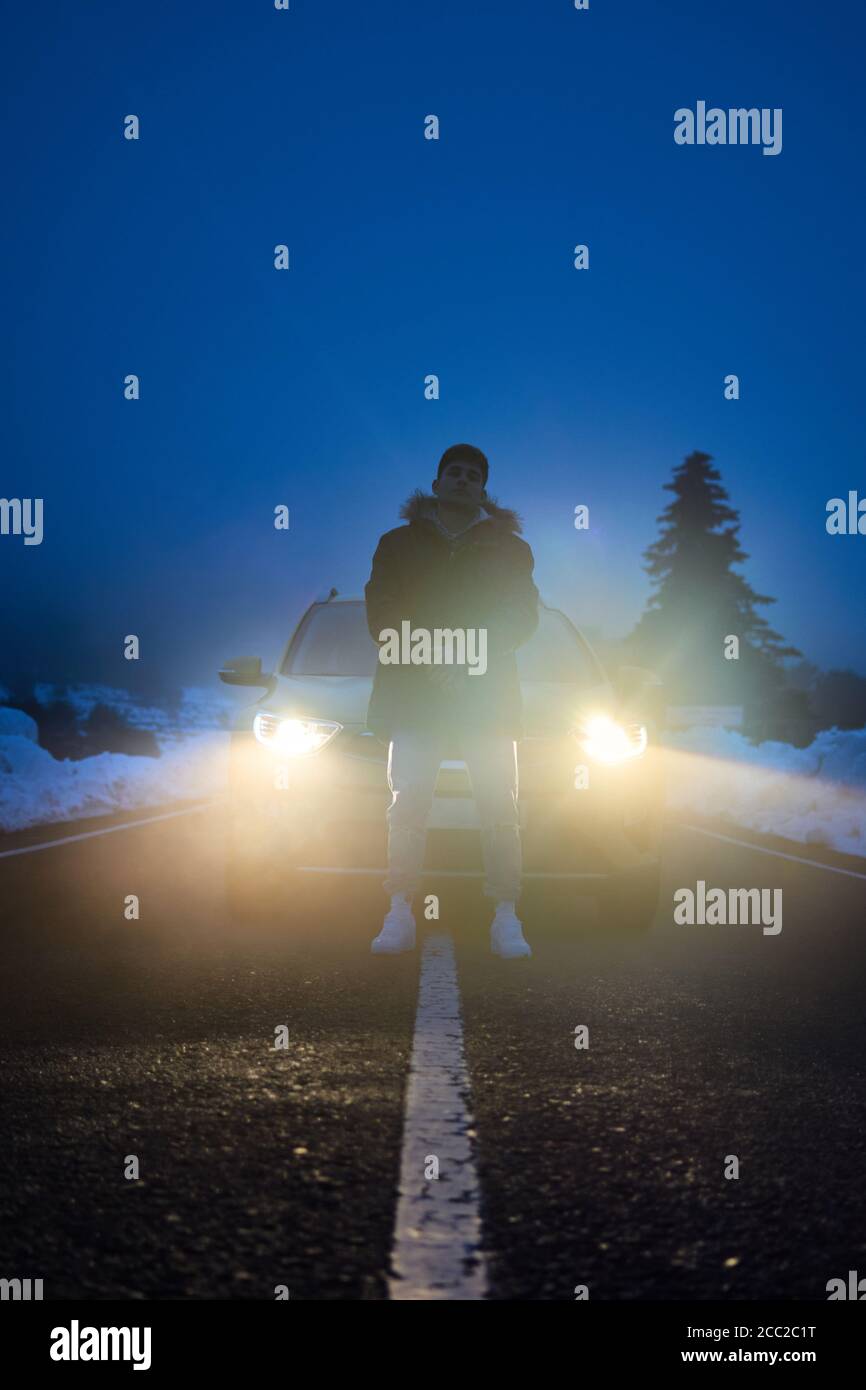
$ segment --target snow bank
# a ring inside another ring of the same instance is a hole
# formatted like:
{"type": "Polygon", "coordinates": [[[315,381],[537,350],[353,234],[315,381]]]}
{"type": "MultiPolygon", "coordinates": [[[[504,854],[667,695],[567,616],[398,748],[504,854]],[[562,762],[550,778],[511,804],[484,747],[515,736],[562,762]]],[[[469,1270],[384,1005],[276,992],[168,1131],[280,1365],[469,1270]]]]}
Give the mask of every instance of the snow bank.
{"type": "Polygon", "coordinates": [[[56,685],[42,683],[33,688],[37,701],[44,706],[60,699],[70,702],[80,723],[98,703],[113,709],[134,728],[154,731],[160,751],[158,759],[110,752],[74,760],[56,759],[38,744],[38,724],[24,711],[0,705],[0,830],[10,830],[190,799],[203,799],[222,793],[227,786],[228,728],[239,701],[230,692],[208,687],[187,687],[161,704],[144,705],[127,691],[100,684],[56,685]]]}
{"type": "Polygon", "coordinates": [[[696,728],[664,738],[667,749],[668,805],[678,813],[718,817],[741,827],[866,857],[866,730],[842,731],[834,729],[820,732],[810,746],[802,750],[780,742],[766,742],[754,747],[737,731],[714,728],[696,728]]]}
{"type": "Polygon", "coordinates": [[[192,733],[209,729],[228,728],[238,702],[227,690],[210,687],[183,687],[178,694],[158,704],[142,704],[138,697],[123,689],[98,683],[61,684],[39,683],[34,686],[34,697],[44,707],[61,700],[71,705],[79,722],[85,721],[96,705],[103,705],[115,712],[132,727],[154,732],[161,747],[168,747],[192,733]]]}
{"type": "MultiPolygon", "coordinates": [[[[668,805],[677,813],[717,817],[733,825],[866,857],[866,730],[821,732],[805,750],[771,741],[755,747],[734,730],[701,727],[667,735],[668,805]]],[[[227,780],[228,736],[218,727],[225,721],[225,701],[206,690],[188,690],[180,702],[185,728],[178,729],[176,711],[169,722],[162,711],[140,711],[135,724],[146,718],[159,727],[160,758],[108,753],[76,760],[57,760],[37,744],[37,724],[23,711],[0,706],[0,829],[7,830],[189,799],[204,799],[224,792],[227,780]]],[[[91,687],[80,695],[83,708],[106,688],[91,687]]]]}
{"type": "Polygon", "coordinates": [[[0,830],[13,830],[44,823],[62,821],[167,803],[175,800],[204,799],[226,790],[228,738],[224,732],[200,732],[172,745],[158,758],[106,753],[78,760],[58,760],[35,742],[35,723],[21,711],[0,707],[0,830]]]}
{"type": "Polygon", "coordinates": [[[23,711],[18,709],[0,706],[0,737],[18,737],[38,742],[38,726],[35,720],[23,711]]]}

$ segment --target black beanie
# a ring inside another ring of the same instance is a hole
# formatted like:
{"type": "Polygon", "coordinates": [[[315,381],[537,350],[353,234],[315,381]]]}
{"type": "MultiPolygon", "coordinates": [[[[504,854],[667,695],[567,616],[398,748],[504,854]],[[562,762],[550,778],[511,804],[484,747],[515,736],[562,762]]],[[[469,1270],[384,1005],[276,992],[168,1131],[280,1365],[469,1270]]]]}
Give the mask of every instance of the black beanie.
{"type": "Polygon", "coordinates": [[[437,471],[437,481],[441,474],[443,469],[453,462],[458,461],[473,464],[481,470],[484,487],[486,487],[489,471],[488,460],[481,450],[469,444],[456,444],[447,448],[440,459],[437,471]]]}

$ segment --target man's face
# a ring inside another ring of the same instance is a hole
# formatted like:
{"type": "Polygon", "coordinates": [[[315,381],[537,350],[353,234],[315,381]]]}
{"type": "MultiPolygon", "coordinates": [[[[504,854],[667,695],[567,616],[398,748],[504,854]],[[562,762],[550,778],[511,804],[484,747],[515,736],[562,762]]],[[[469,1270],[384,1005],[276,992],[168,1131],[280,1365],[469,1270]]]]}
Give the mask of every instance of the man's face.
{"type": "Polygon", "coordinates": [[[437,480],[431,485],[439,501],[451,506],[463,507],[476,510],[485,496],[485,491],[481,469],[474,463],[455,460],[447,465],[437,480]]]}

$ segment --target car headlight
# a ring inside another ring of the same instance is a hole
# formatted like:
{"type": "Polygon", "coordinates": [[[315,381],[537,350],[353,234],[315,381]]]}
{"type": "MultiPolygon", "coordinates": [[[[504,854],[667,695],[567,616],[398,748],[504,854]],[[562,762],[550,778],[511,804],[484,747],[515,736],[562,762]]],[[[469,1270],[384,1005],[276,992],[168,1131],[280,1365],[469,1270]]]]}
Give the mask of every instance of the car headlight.
{"type": "Polygon", "coordinates": [[[597,715],[584,720],[576,731],[578,743],[590,758],[597,762],[609,765],[617,765],[642,755],[647,748],[647,727],[640,724],[622,724],[605,715],[597,715]]]}
{"type": "Polygon", "coordinates": [[[266,712],[258,712],[253,720],[253,731],[257,740],[275,751],[287,756],[304,756],[320,751],[343,728],[339,723],[320,720],[284,719],[266,712]]]}

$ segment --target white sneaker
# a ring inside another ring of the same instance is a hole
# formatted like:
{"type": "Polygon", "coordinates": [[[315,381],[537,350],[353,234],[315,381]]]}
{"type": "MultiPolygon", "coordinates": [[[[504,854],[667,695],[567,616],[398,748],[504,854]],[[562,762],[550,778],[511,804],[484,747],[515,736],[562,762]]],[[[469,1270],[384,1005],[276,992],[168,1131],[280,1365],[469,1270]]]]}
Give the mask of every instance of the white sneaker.
{"type": "Polygon", "coordinates": [[[504,958],[530,957],[532,953],[530,946],[523,937],[522,925],[516,914],[513,903],[499,903],[491,927],[491,949],[494,954],[504,958]]]}
{"type": "Polygon", "coordinates": [[[410,903],[405,897],[396,897],[391,899],[391,906],[385,918],[381,931],[371,943],[372,953],[394,954],[414,950],[416,942],[416,926],[410,903]]]}

